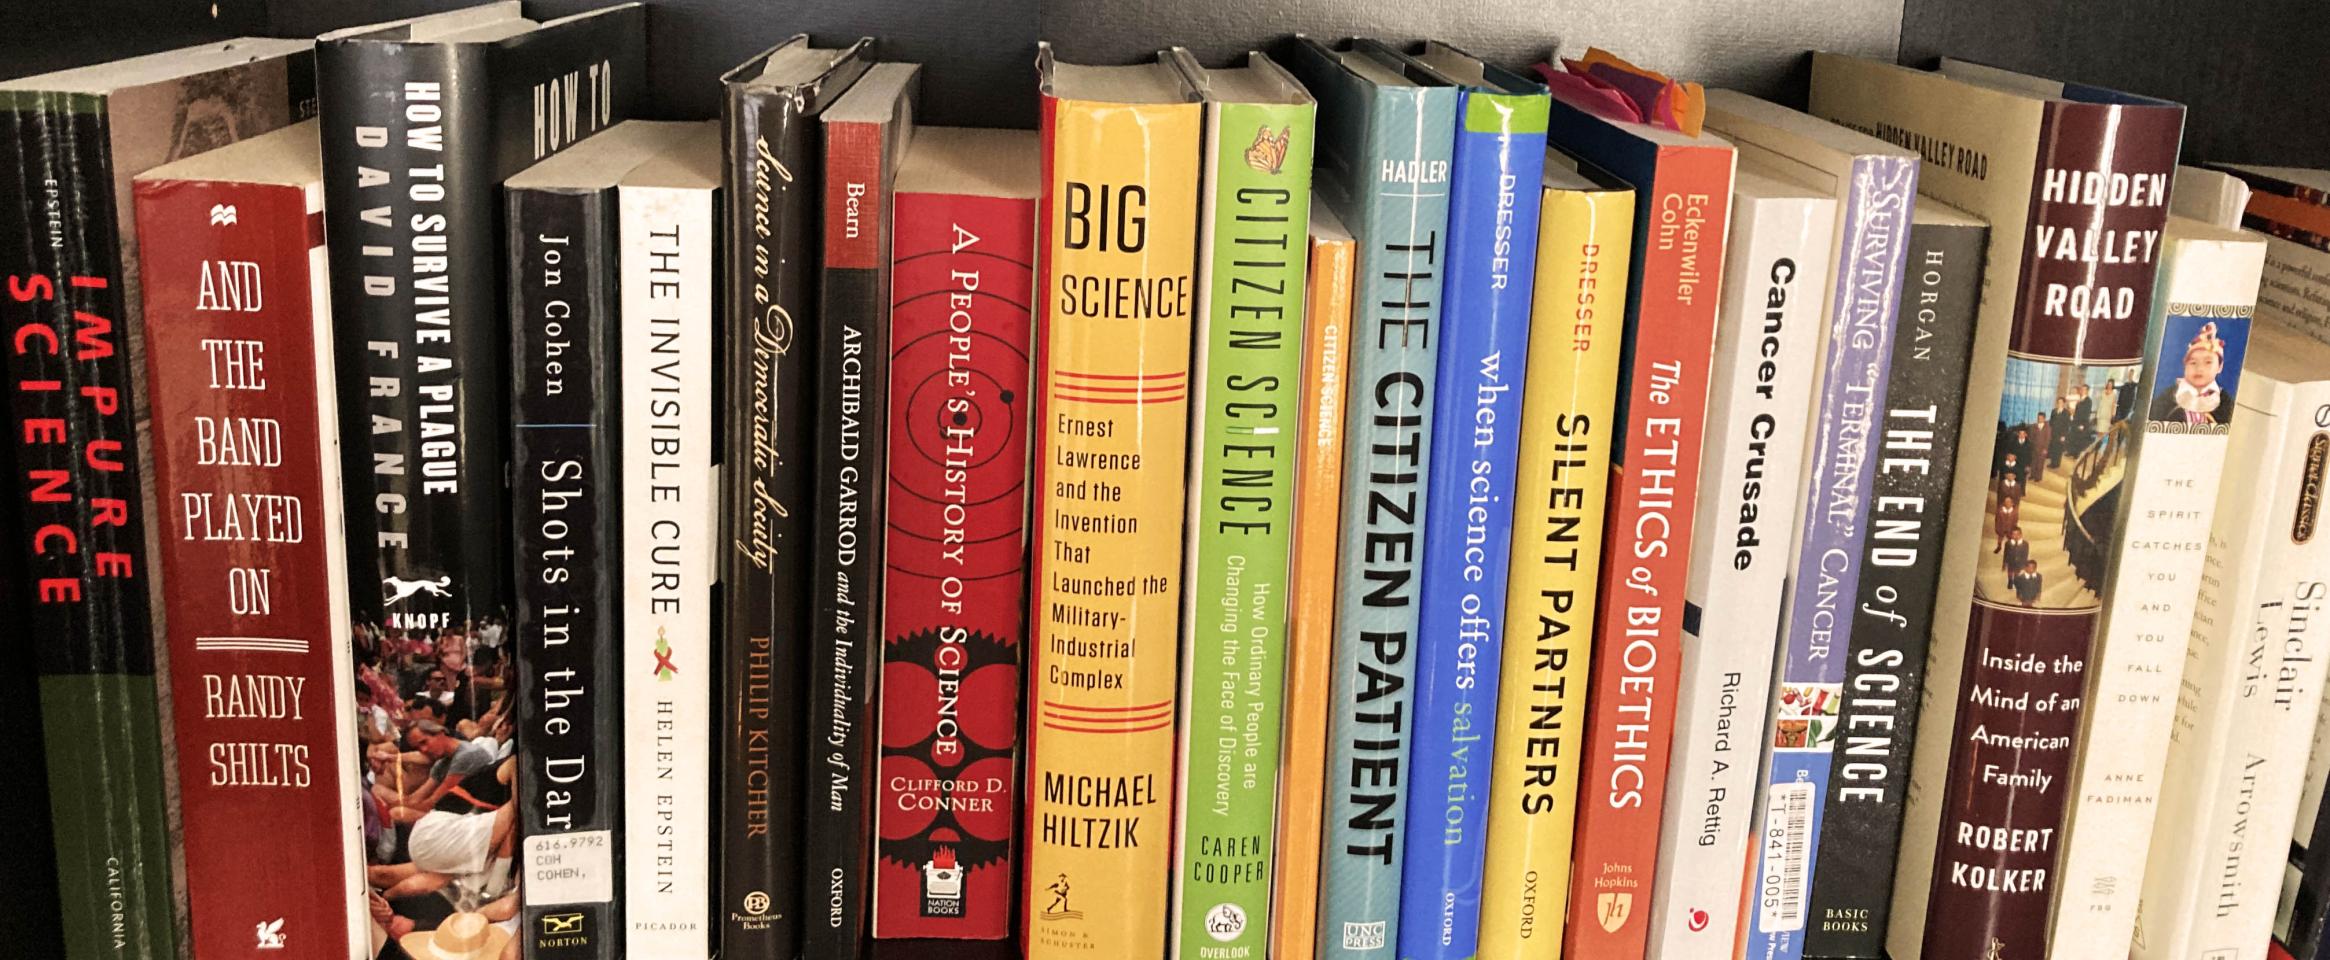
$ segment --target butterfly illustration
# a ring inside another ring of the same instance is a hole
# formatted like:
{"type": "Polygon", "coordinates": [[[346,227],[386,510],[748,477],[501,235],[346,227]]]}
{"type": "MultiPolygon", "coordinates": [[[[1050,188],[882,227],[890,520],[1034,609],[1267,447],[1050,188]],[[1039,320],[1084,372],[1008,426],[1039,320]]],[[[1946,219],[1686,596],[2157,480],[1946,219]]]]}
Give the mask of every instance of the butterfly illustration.
{"type": "Polygon", "coordinates": [[[1244,152],[1244,160],[1252,168],[1263,173],[1274,174],[1279,173],[1287,154],[1291,136],[1291,127],[1283,127],[1275,136],[1264,126],[1257,130],[1254,142],[1244,152]]]}

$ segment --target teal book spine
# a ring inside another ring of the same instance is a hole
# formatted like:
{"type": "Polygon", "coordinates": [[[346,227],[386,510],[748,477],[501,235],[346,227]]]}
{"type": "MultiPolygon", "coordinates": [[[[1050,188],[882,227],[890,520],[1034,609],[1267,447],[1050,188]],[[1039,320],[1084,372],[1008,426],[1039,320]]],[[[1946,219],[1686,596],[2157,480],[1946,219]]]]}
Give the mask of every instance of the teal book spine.
{"type": "Polygon", "coordinates": [[[1342,58],[1356,56],[1301,41],[1288,65],[1320,101],[1317,192],[1358,238],[1345,447],[1346,479],[1341,510],[1325,840],[1322,853],[1318,943],[1320,960],[1390,960],[1397,943],[1405,801],[1421,586],[1420,560],[1449,207],[1457,88],[1379,84],[1345,66],[1342,58]]]}

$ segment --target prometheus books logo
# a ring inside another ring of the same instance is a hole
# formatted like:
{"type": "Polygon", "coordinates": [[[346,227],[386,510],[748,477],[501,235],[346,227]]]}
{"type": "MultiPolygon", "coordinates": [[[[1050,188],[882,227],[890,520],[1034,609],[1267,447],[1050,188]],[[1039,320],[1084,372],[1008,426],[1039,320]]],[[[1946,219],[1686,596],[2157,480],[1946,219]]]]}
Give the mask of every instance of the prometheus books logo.
{"type": "Polygon", "coordinates": [[[766,914],[770,908],[771,901],[768,895],[763,891],[756,890],[747,893],[742,899],[742,907],[747,914],[756,916],[766,914]]]}
{"type": "MultiPolygon", "coordinates": [[[[664,628],[658,627],[657,638],[653,650],[656,663],[653,670],[658,682],[669,682],[678,671],[672,660],[672,649],[666,637],[664,628]]],[[[765,912],[765,895],[763,895],[764,909],[753,913],[765,912]]]]}

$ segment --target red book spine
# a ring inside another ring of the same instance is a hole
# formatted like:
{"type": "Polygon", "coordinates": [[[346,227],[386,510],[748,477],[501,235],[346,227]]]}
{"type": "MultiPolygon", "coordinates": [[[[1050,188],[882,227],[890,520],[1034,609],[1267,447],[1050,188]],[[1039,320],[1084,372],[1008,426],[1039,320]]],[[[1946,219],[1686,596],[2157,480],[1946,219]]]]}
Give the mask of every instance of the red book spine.
{"type": "Polygon", "coordinates": [[[1025,531],[1034,204],[1028,200],[903,192],[895,197],[887,546],[883,617],[884,659],[879,690],[881,727],[874,907],[874,936],[1001,939],[1009,935],[1013,895],[1011,858],[1015,841],[1014,767],[1019,723],[1019,665],[1025,628],[1025,531]]]}
{"type": "Polygon", "coordinates": [[[301,187],[167,180],[139,182],[134,198],[140,234],[163,596],[194,955],[344,959],[367,947],[358,866],[355,704],[345,632],[349,619],[332,427],[327,318],[320,316],[323,251],[320,185],[301,187]]]}
{"type": "MultiPolygon", "coordinates": [[[[2102,611],[2103,569],[2121,540],[2118,484],[2126,474],[2128,421],[2142,403],[2121,401],[2111,383],[2134,383],[2142,368],[2160,245],[2182,129],[2181,106],[2055,103],[2040,131],[2021,276],[2007,349],[2006,383],[2037,385],[2008,391],[1998,415],[2002,424],[2025,424],[2050,396],[2065,399],[2062,466],[2055,478],[2071,495],[2049,509],[2060,535],[1986,544],[1973,596],[1937,602],[1971,602],[1960,689],[1928,692],[1958,699],[1923,947],[1926,958],[2043,956],[2067,793],[2079,731],[2093,639],[2102,611]],[[2010,580],[2003,561],[2019,548],[2029,579],[2010,580]]],[[[2022,520],[2042,516],[2035,463],[2008,464],[2016,450],[2006,445],[1993,453],[1995,486],[1985,511],[2015,490],[2032,494],[2022,520]]]]}
{"type": "Polygon", "coordinates": [[[1632,341],[1623,394],[1623,428],[1615,454],[1597,625],[1566,939],[1566,955],[1601,960],[1643,956],[1676,705],[1684,586],[1687,574],[1732,175],[1732,151],[1715,147],[1666,150],[1639,202],[1654,220],[1635,244],[1641,252],[1638,313],[1627,325],[1632,341]]]}

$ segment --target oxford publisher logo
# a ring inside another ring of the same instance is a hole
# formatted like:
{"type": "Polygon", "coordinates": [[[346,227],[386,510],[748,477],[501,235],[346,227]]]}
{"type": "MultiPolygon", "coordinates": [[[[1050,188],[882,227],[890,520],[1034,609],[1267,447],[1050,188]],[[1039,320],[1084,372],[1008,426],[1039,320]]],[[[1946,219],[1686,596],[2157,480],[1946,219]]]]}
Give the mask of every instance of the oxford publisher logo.
{"type": "Polygon", "coordinates": [[[1217,905],[1207,912],[1204,919],[1206,931],[1215,941],[1227,943],[1239,937],[1247,927],[1247,918],[1244,910],[1235,904],[1225,902],[1217,905]]]}
{"type": "Polygon", "coordinates": [[[279,917],[269,921],[263,921],[256,924],[256,949],[265,950],[281,950],[287,947],[287,938],[283,932],[284,918],[279,917]]]}
{"type": "Polygon", "coordinates": [[[1602,928],[1607,932],[1615,933],[1627,923],[1631,915],[1632,893],[1604,892],[1597,897],[1597,917],[1602,928]]]}
{"type": "Polygon", "coordinates": [[[228,226],[237,224],[237,208],[229,204],[216,204],[209,211],[209,223],[214,226],[228,226]]]}
{"type": "Polygon", "coordinates": [[[545,935],[581,935],[584,930],[584,913],[560,913],[558,914],[545,914],[540,917],[541,932],[545,935]]]}
{"type": "Polygon", "coordinates": [[[1366,922],[1345,922],[1342,926],[1342,948],[1349,950],[1367,950],[1384,948],[1387,942],[1387,921],[1378,920],[1366,922]]]}

